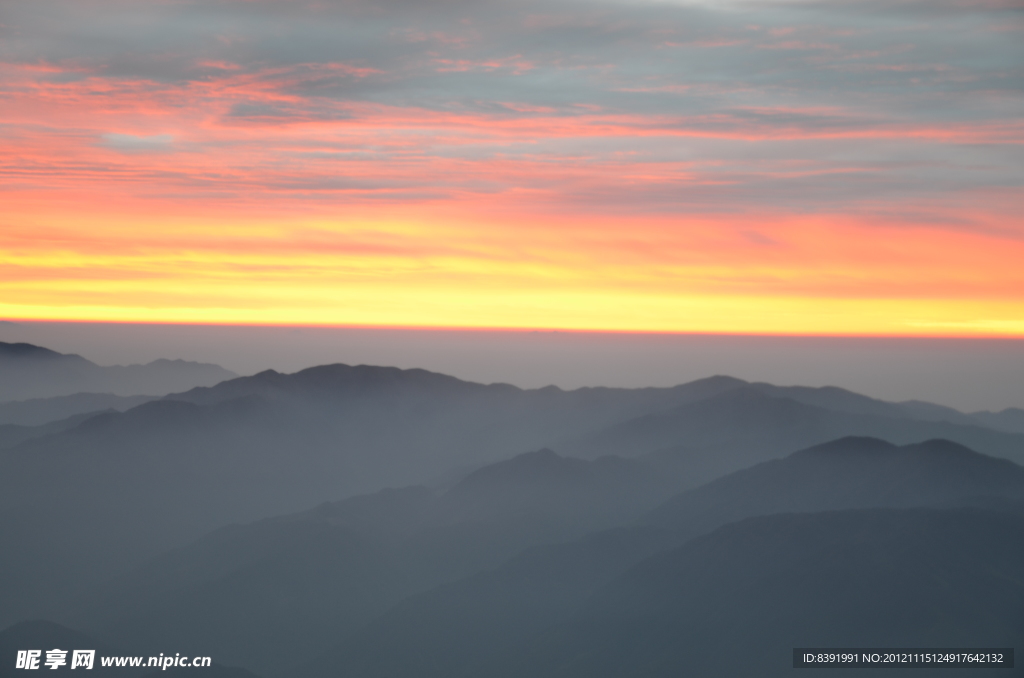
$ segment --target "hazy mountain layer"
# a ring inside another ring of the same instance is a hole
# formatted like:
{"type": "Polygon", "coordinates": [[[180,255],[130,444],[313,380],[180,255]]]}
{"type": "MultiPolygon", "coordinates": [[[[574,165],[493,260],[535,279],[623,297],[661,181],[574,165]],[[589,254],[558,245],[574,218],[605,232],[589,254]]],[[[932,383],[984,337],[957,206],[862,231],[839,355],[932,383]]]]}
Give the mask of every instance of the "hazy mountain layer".
{"type": "MultiPolygon", "coordinates": [[[[794,647],[1021,647],[1024,633],[1024,517],[971,509],[947,510],[914,510],[851,511],[755,518],[730,525],[639,564],[595,594],[566,625],[537,634],[498,661],[483,665],[477,675],[556,678],[666,678],[684,675],[712,676],[792,676],[791,652],[794,647]]],[[[956,669],[956,675],[992,675],[992,669],[956,669]]],[[[426,670],[416,673],[421,677],[446,675],[426,670]]]]}
{"type": "Polygon", "coordinates": [[[584,533],[633,519],[673,492],[657,469],[636,461],[566,459],[546,449],[479,469],[441,495],[420,487],[384,491],[320,506],[311,511],[217,531],[189,546],[158,557],[120,580],[76,622],[132,647],[155,648],[168,642],[193,654],[206,654],[278,674],[294,667],[296,654],[318,654],[409,595],[491,568],[531,546],[577,538],[584,533]]]}
{"type": "Polygon", "coordinates": [[[37,426],[79,415],[109,411],[123,411],[158,398],[158,396],[122,396],[98,393],[77,393],[73,395],[0,402],[0,425],[7,424],[26,426],[37,426]]]}
{"type": "Polygon", "coordinates": [[[0,424],[0,448],[12,447],[28,440],[39,438],[76,428],[81,423],[96,416],[115,411],[109,410],[105,411],[94,411],[76,415],[39,425],[30,426],[11,424],[0,424]]]}
{"type": "MultiPolygon", "coordinates": [[[[0,451],[0,538],[12,546],[0,553],[0,623],[67,607],[101,582],[169,548],[182,545],[219,526],[298,511],[320,503],[378,489],[452,479],[488,463],[545,446],[564,451],[573,439],[594,457],[613,449],[657,469],[658,480],[677,491],[801,447],[844,435],[874,433],[898,442],[916,442],[948,433],[959,442],[976,440],[978,450],[1010,456],[1021,452],[1024,436],[953,424],[889,416],[902,408],[837,389],[781,388],[718,377],[664,389],[523,389],[501,384],[474,384],[427,371],[332,364],[285,376],[272,371],[192,390],[117,413],[97,415],[70,429],[28,440],[0,451]]],[[[514,521],[528,538],[492,537],[509,548],[535,542],[542,523],[555,540],[600,527],[640,506],[631,490],[618,500],[604,495],[596,505],[567,485],[553,493],[536,486],[537,495],[525,501],[513,491],[505,494],[508,505],[526,508],[545,501],[573,509],[548,522],[521,516],[514,521]]],[[[586,467],[586,483],[598,485],[617,475],[629,476],[632,467],[622,459],[586,467]]],[[[472,506],[472,491],[461,499],[472,506]]]]}
{"type": "Polygon", "coordinates": [[[159,360],[143,365],[102,367],[75,354],[61,354],[45,348],[29,344],[0,342],[0,401],[16,401],[63,396],[85,392],[114,394],[124,396],[147,394],[161,395],[202,385],[208,385],[236,377],[235,373],[215,365],[177,360],[159,360]]]}
{"type": "MultiPolygon", "coordinates": [[[[563,675],[555,668],[582,662],[564,675],[583,675],[595,667],[583,661],[617,645],[610,633],[584,648],[588,630],[558,630],[557,626],[577,616],[573,629],[594,615],[584,601],[633,565],[659,551],[667,551],[744,516],[780,515],[780,511],[818,512],[839,506],[868,508],[883,505],[946,506],[957,503],[999,505],[1024,513],[1023,468],[940,440],[900,449],[877,439],[849,438],[742,471],[684,494],[651,514],[657,524],[596,535],[579,542],[531,550],[498,568],[402,602],[379,621],[347,639],[308,670],[311,676],[347,675],[337,667],[352,667],[356,675],[403,677],[439,677],[563,675]],[[581,647],[579,660],[568,650],[558,653],[560,647],[581,647]],[[505,665],[517,667],[514,672],[502,672],[505,665]],[[522,655],[534,658],[523,665],[522,655]]],[[[786,551],[805,549],[800,577],[811,577],[820,564],[820,574],[807,596],[827,602],[827,587],[848,588],[848,574],[817,562],[817,535],[834,526],[836,553],[855,550],[864,539],[872,558],[864,577],[887,579],[884,587],[914,576],[917,558],[928,560],[936,548],[956,553],[962,548],[943,536],[941,527],[925,518],[901,518],[911,513],[886,513],[901,529],[870,544],[871,526],[859,525],[857,517],[806,523],[810,532],[788,545],[789,523],[800,529],[801,518],[782,513],[765,544],[777,541],[778,554],[756,552],[764,543],[743,541],[760,527],[727,541],[731,566],[717,560],[706,564],[705,579],[691,581],[694,592],[706,589],[729,596],[732,576],[753,577],[763,561],[766,571],[789,567],[786,551]],[[920,523],[927,541],[913,542],[888,571],[883,558],[887,548],[920,523]]],[[[651,675],[763,675],[773,675],[770,660],[755,671],[754,664],[730,667],[719,674],[699,651],[692,674],[667,660],[655,659],[651,675]]],[[[967,589],[964,622],[949,625],[948,642],[979,642],[984,633],[959,637],[994,594],[967,589]]],[[[643,675],[643,633],[636,633],[637,648],[601,675],[643,675]]],[[[727,615],[771,617],[783,600],[751,601],[752,611],[743,613],[741,597],[729,602],[727,615]]],[[[972,509],[941,514],[968,516],[947,534],[970,533],[974,521],[982,524],[1000,513],[972,509]]],[[[985,559],[1009,546],[996,535],[965,566],[984,573],[985,559]]],[[[808,636],[806,641],[788,640],[777,648],[776,662],[790,662],[792,648],[824,640],[819,636],[808,636]]],[[[958,602],[954,589],[951,597],[938,598],[936,609],[947,619],[958,602]]],[[[636,619],[630,608],[606,613],[626,628],[636,619]]],[[[923,642],[918,616],[906,628],[910,635],[892,637],[923,642]]],[[[722,652],[730,636],[726,626],[719,626],[713,642],[722,652]]],[[[1000,564],[999,577],[1010,576],[1022,563],[1000,564]]],[[[1022,528],[1020,518],[995,517],[996,523],[1022,528]]],[[[1005,616],[986,623],[985,629],[1019,619],[1005,616]]],[[[688,627],[673,642],[689,648],[688,627]]],[[[771,650],[760,645],[755,658],[771,658],[771,650]]],[[[688,624],[697,625],[710,610],[703,608],[688,624]]],[[[831,642],[850,647],[840,632],[831,642]]],[[[651,637],[668,644],[668,635],[657,633],[651,637]]],[[[968,581],[973,576],[960,571],[955,576],[968,581]]],[[[650,598],[673,594],[654,590],[650,598]]],[[[1024,557],[1016,543],[1013,558],[1024,557]]],[[[1015,571],[1018,589],[1022,568],[1015,571]]],[[[696,644],[710,640],[698,634],[696,644]]],[[[867,519],[886,523],[888,517],[867,519]]],[[[799,596],[795,590],[778,595],[799,596]]],[[[980,529],[978,539],[990,534],[980,529]]]]}
{"type": "Polygon", "coordinates": [[[819,511],[836,507],[947,506],[958,503],[1024,506],[1024,468],[977,453],[944,440],[900,448],[876,439],[849,438],[792,454],[678,495],[646,518],[659,524],[615,529],[575,540],[581,530],[597,528],[632,515],[669,490],[653,480],[661,475],[642,461],[566,459],[544,450],[479,469],[441,495],[420,487],[388,491],[328,504],[307,512],[215,532],[193,545],[161,556],[120,581],[78,622],[131,646],[148,648],[171,639],[176,646],[285,677],[295,671],[294,657],[322,653],[324,659],[301,671],[302,675],[470,676],[491,674],[487,663],[516,655],[538,633],[569,620],[590,595],[640,561],[739,518],[788,511],[819,511]]]}
{"type": "Polygon", "coordinates": [[[990,412],[986,411],[973,413],[972,418],[986,426],[998,430],[1016,433],[1024,433],[1024,410],[1017,408],[1008,408],[999,412],[990,412]]]}
{"type": "Polygon", "coordinates": [[[424,371],[338,365],[315,368],[289,376],[268,372],[141,405],[126,412],[97,415],[70,431],[29,440],[0,454],[0,537],[18,546],[0,554],[0,572],[12,585],[0,590],[0,620],[12,621],[49,609],[103,579],[164,549],[182,544],[218,526],[297,510],[348,495],[445,476],[540,446],[536,443],[700,397],[730,385],[733,380],[713,379],[671,389],[584,389],[568,393],[555,388],[524,391],[508,385],[479,385],[424,371]],[[74,560],[62,555],[74,551],[74,560]]]}
{"type": "Polygon", "coordinates": [[[1024,516],[964,507],[960,509],[876,509],[758,517],[734,523],[685,543],[663,530],[636,529],[607,533],[577,543],[532,550],[499,568],[409,599],[298,673],[313,677],[357,675],[396,678],[442,678],[550,676],[789,676],[793,647],[1019,647],[1024,637],[1024,587],[1019,576],[1024,567],[1024,516]]]}
{"type": "Polygon", "coordinates": [[[633,528],[603,532],[572,543],[532,548],[493,570],[484,571],[457,582],[411,597],[359,632],[352,634],[296,673],[311,678],[348,675],[400,678],[417,676],[455,678],[490,675],[487,668],[513,658],[519,649],[557,624],[567,622],[588,597],[642,559],[680,544],[678,537],[665,531],[651,528],[633,528]]]}
{"type": "MultiPolygon", "coordinates": [[[[865,413],[869,408],[850,397],[856,406],[841,410],[809,404],[811,389],[798,390],[800,401],[783,395],[788,389],[748,385],[735,388],[709,398],[609,426],[581,437],[564,446],[567,451],[589,457],[611,454],[630,456],[653,453],[667,459],[672,458],[694,476],[704,481],[792,451],[849,435],[878,437],[898,444],[916,443],[933,438],[948,439],[988,454],[1024,462],[1024,436],[994,430],[980,426],[895,416],[898,406],[881,403],[878,409],[890,411],[885,415],[865,413]]],[[[839,398],[823,397],[823,403],[839,406],[839,398]]]]}
{"type": "Polygon", "coordinates": [[[800,451],[783,459],[769,461],[729,475],[674,497],[644,519],[652,524],[698,532],[747,517],[777,513],[817,511],[855,508],[959,505],[972,504],[984,498],[1024,502],[1024,468],[1010,461],[980,454],[950,441],[936,440],[900,447],[879,439],[849,437],[800,451]]]}

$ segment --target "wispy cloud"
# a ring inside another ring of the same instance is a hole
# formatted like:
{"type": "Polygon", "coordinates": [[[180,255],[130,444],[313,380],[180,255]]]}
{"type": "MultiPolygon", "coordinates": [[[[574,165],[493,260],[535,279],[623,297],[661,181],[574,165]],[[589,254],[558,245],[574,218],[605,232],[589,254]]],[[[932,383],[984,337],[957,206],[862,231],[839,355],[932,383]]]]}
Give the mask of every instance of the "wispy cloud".
{"type": "MultiPolygon", "coordinates": [[[[294,267],[322,246],[342,268],[358,258],[404,262],[400,268],[444,277],[471,270],[484,278],[497,250],[521,253],[523,270],[557,270],[563,279],[593,280],[588,271],[601,271],[627,288],[656,268],[668,295],[699,289],[772,289],[791,294],[874,286],[870,280],[889,280],[886,290],[925,290],[926,270],[936,276],[933,289],[997,289],[976,279],[986,267],[960,260],[962,250],[996,258],[993,242],[1020,242],[1024,176],[1024,19],[1018,3],[1000,0],[738,0],[734,2],[466,0],[135,0],[36,0],[5,6],[0,53],[0,189],[17,226],[0,233],[0,253],[17,249],[22,272],[27,242],[56,262],[89,239],[39,239],[40,226],[94,214],[89,224],[116,253],[140,214],[174,214],[156,251],[188,232],[196,259],[247,250],[271,269],[275,250],[294,267]],[[863,263],[872,275],[822,276],[809,258],[875,235],[874,230],[896,229],[900,246],[930,253],[929,263],[915,262],[912,284],[900,280],[902,262],[863,263]],[[218,241],[185,226],[212,214],[229,225],[281,218],[281,238],[218,241]],[[358,220],[380,239],[311,240],[305,219],[358,220]],[[703,269],[692,260],[662,268],[658,258],[675,247],[694,248],[699,260],[722,260],[723,270],[703,269]],[[428,233],[456,221],[464,247],[436,250],[428,233]],[[951,233],[976,239],[976,247],[931,247],[951,233]],[[558,239],[523,225],[535,222],[565,230],[558,239]],[[390,231],[397,218],[420,224],[409,232],[390,231]],[[643,253],[628,266],[612,265],[629,251],[643,253]],[[678,241],[676,232],[691,230],[701,237],[678,241]]],[[[1018,278],[999,280],[1024,299],[1018,278]]]]}

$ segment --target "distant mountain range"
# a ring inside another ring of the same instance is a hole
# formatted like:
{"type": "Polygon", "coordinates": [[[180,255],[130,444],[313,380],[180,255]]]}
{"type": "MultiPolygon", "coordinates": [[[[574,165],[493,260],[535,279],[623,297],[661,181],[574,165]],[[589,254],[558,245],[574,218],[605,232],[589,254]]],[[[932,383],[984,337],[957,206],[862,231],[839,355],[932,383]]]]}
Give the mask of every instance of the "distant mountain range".
{"type": "MultiPolygon", "coordinates": [[[[499,662],[488,662],[476,676],[556,678],[657,678],[686,675],[729,678],[736,676],[792,676],[792,648],[802,647],[1020,648],[1024,635],[1024,517],[971,509],[943,510],[871,510],[766,516],[734,523],[680,547],[645,560],[596,592],[565,624],[534,635],[499,662]]],[[[957,668],[956,675],[991,676],[992,669],[957,668]]],[[[420,670],[417,676],[457,676],[420,670]]]]}
{"type": "MultiPolygon", "coordinates": [[[[781,387],[718,376],[670,388],[521,389],[507,384],[477,384],[422,370],[338,364],[285,374],[269,371],[156,397],[83,394],[0,404],[0,411],[20,420],[0,428],[0,626],[46,617],[66,626],[13,626],[3,634],[82,632],[138,655],[169,650],[203,656],[270,678],[362,675],[392,678],[561,676],[780,675],[796,645],[880,641],[869,620],[884,619],[893,639],[950,644],[1022,641],[1019,533],[1024,510],[1024,434],[1013,432],[1016,412],[966,414],[924,402],[887,403],[836,388],[781,387]],[[714,664],[731,629],[757,652],[714,664]],[[997,602],[997,583],[1006,579],[1006,604],[997,602]],[[954,537],[974,551],[950,550],[954,537]],[[801,582],[814,600],[799,602],[801,582]]],[[[68,357],[25,345],[8,345],[18,361],[60,364],[68,357]]]]}
{"type": "Polygon", "coordinates": [[[338,664],[358,675],[386,675],[395,678],[498,676],[672,675],[780,675],[788,671],[792,647],[870,645],[976,643],[985,637],[1011,645],[1024,639],[1024,610],[1012,606],[1024,593],[1019,576],[1024,560],[1024,542],[1014,541],[1024,528],[1024,468],[940,440],[900,449],[877,439],[850,438],[792,454],[680,494],[629,527],[596,534],[579,541],[529,550],[499,568],[411,597],[301,670],[307,676],[339,676],[338,664]],[[842,608],[820,616],[831,601],[866,595],[891,633],[868,633],[876,620],[856,615],[844,621],[842,608]],[[689,543],[721,544],[722,553],[693,572],[672,573],[678,558],[700,558],[689,543]],[[935,572],[933,580],[918,582],[914,606],[897,596],[887,608],[886,597],[920,572],[935,572]],[[750,589],[748,581],[763,576],[769,582],[801,563],[782,591],[750,589]],[[944,569],[952,568],[959,584],[978,578],[966,600],[953,589],[945,589],[944,569]],[[875,581],[878,591],[849,590],[851,571],[863,566],[864,581],[875,581]],[[727,651],[732,624],[745,630],[742,639],[751,652],[727,651]],[[968,556],[952,545],[959,536],[976,552],[968,556]],[[1004,602],[993,582],[1010,576],[1004,602]],[[672,595],[685,595],[704,600],[696,611],[690,598],[672,604],[672,595]],[[590,623],[597,617],[617,628],[620,636],[590,623]],[[993,617],[972,628],[994,601],[993,617]],[[699,627],[712,620],[722,620],[712,633],[699,627]],[[947,626],[931,629],[933,611],[947,626]],[[863,512],[874,507],[895,504],[904,508],[863,512]],[[652,645],[650,661],[643,660],[647,637],[652,645]],[[841,560],[851,556],[850,565],[825,559],[831,554],[841,560]],[[630,603],[633,589],[649,592],[630,603]],[[774,616],[789,626],[775,629],[774,616]],[[769,515],[771,521],[742,522],[769,515]],[[816,619],[828,620],[814,633],[816,619]],[[999,559],[998,574],[988,570],[999,559]],[[839,505],[848,511],[827,512],[839,505]]]}
{"type": "Polygon", "coordinates": [[[566,451],[588,457],[610,454],[630,456],[655,453],[663,456],[673,456],[690,467],[692,474],[704,480],[798,449],[849,435],[878,437],[899,444],[914,443],[933,438],[947,439],[993,455],[1024,461],[1021,434],[1012,434],[982,425],[920,419],[916,414],[901,414],[901,406],[849,394],[850,398],[836,399],[832,389],[822,389],[822,398],[815,404],[816,389],[769,387],[765,385],[740,383],[711,397],[617,423],[568,442],[563,447],[566,451]]]}
{"type": "Polygon", "coordinates": [[[123,411],[152,400],[158,400],[160,396],[135,395],[131,396],[120,396],[107,393],[83,393],[72,395],[0,402],[0,425],[16,425],[28,428],[35,427],[76,416],[91,415],[112,411],[123,411]]]}
{"type": "Polygon", "coordinates": [[[228,663],[254,662],[274,674],[286,670],[288,660],[275,649],[284,641],[300,652],[318,652],[335,641],[342,631],[354,631],[407,596],[497,566],[530,546],[579,538],[590,531],[633,521],[673,492],[651,466],[620,459],[589,461],[562,457],[544,449],[479,469],[446,491],[435,492],[423,487],[388,490],[322,505],[310,511],[219,530],[186,547],[155,558],[103,594],[77,623],[136,647],[155,648],[163,643],[225,658],[228,663]],[[218,629],[234,629],[228,637],[218,629]]]}
{"type": "Polygon", "coordinates": [[[751,516],[779,513],[836,510],[852,508],[970,505],[978,500],[1024,501],[1024,467],[1007,460],[986,456],[946,440],[934,440],[900,447],[879,439],[848,437],[797,452],[783,459],[768,461],[716,480],[671,499],[645,518],[651,524],[669,526],[697,533],[751,516]]]}
{"type": "MultiPolygon", "coordinates": [[[[411,598],[294,674],[313,678],[350,675],[432,678],[557,676],[561,677],[790,676],[793,647],[1019,647],[1024,635],[1024,589],[1018,576],[1024,566],[1024,516],[976,509],[870,509],[851,511],[763,516],[735,523],[675,547],[665,538],[659,550],[640,532],[610,534],[563,548],[532,551],[500,569],[411,598]]],[[[990,673],[957,669],[957,674],[985,676],[990,673]]]]}
{"type": "Polygon", "coordinates": [[[989,457],[943,440],[898,448],[878,439],[849,438],[788,455],[682,493],[645,514],[640,497],[654,485],[642,462],[611,459],[593,462],[562,458],[546,450],[482,468],[440,495],[421,487],[387,491],[327,504],[307,512],[217,531],[188,547],[164,554],[113,585],[74,622],[130,646],[155,650],[162,643],[284,676],[295,670],[293,657],[323,654],[323,660],[302,669],[301,675],[496,676],[498,665],[520,655],[540,630],[569,622],[585,602],[637,564],[742,518],[890,506],[955,510],[959,507],[984,506],[1024,515],[1024,467],[989,457]],[[618,509],[633,494],[633,519],[580,539],[572,524],[558,525],[582,505],[601,515],[602,499],[618,509]],[[606,475],[605,464],[630,471],[606,475]]]}
{"type": "MultiPolygon", "coordinates": [[[[146,394],[161,395],[204,385],[211,385],[238,375],[216,365],[178,360],[157,360],[144,365],[136,365],[103,367],[74,354],[62,354],[33,344],[0,342],[0,402],[46,398],[83,393],[94,393],[130,396],[146,394]]],[[[5,411],[0,407],[0,423],[43,423],[34,412],[29,413],[30,408],[23,408],[25,419],[9,419],[13,410],[5,411]]],[[[80,413],[81,411],[70,411],[66,401],[62,410],[56,406],[54,419],[80,413]]],[[[104,409],[113,405],[109,402],[93,409],[104,409]]]]}
{"type": "MultiPolygon", "coordinates": [[[[622,389],[603,388],[526,390],[505,384],[481,385],[426,371],[367,366],[326,365],[287,375],[269,371],[163,397],[121,412],[109,412],[32,431],[0,431],[0,440],[23,441],[0,451],[0,537],[19,546],[0,553],[0,568],[21,585],[0,588],[0,611],[7,610],[9,621],[61,605],[109,575],[220,526],[292,512],[327,501],[375,490],[454,478],[475,468],[531,450],[547,448],[592,459],[613,454],[655,467],[663,488],[679,491],[798,449],[848,435],[876,436],[902,445],[942,437],[987,454],[1020,460],[1024,457],[1024,436],[981,427],[895,416],[901,408],[838,389],[781,388],[718,376],[670,388],[622,389]],[[33,534],[52,534],[50,540],[37,540],[33,534]],[[72,561],[61,556],[71,550],[77,554],[72,561]]],[[[591,525],[601,525],[607,516],[593,515],[591,525]]]]}

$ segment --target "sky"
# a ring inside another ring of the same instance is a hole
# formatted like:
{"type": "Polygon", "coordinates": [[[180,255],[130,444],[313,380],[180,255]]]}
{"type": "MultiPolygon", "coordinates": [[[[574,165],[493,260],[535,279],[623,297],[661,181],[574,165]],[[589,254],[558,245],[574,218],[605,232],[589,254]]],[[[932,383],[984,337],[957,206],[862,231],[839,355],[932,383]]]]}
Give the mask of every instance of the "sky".
{"type": "Polygon", "coordinates": [[[1024,14],[1020,0],[769,0],[720,2],[532,0],[0,0],[0,317],[7,319],[416,328],[515,328],[639,332],[870,336],[1023,337],[1024,328],[1024,14]]]}

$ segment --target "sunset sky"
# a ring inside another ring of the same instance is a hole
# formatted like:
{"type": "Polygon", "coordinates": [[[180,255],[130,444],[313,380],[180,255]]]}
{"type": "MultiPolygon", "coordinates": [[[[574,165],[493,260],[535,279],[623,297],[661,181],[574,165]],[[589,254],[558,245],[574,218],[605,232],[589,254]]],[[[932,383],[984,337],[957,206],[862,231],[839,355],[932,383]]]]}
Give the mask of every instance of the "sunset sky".
{"type": "Polygon", "coordinates": [[[55,320],[852,335],[1024,336],[1024,14],[1020,0],[569,1],[491,0],[0,0],[0,319],[55,320]]]}

